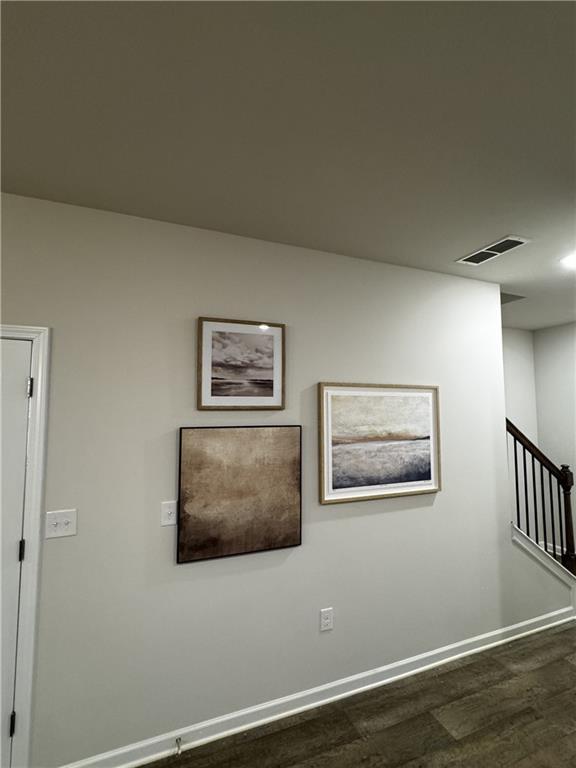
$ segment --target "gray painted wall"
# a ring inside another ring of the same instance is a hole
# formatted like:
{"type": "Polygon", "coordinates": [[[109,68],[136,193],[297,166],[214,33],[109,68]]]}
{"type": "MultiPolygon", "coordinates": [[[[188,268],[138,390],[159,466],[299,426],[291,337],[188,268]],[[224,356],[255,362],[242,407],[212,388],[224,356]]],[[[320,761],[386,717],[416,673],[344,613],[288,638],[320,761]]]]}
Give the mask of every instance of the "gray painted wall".
{"type": "Polygon", "coordinates": [[[576,466],[576,323],[535,331],[534,337],[538,427],[541,448],[556,464],[567,463],[575,470],[576,466]]]}
{"type": "Polygon", "coordinates": [[[534,335],[532,331],[503,328],[503,350],[506,416],[517,426],[534,442],[538,445],[538,424],[536,398],[534,349],[534,335]]]}
{"type": "Polygon", "coordinates": [[[506,415],[557,464],[568,463],[574,468],[576,464],[576,323],[533,331],[503,328],[503,348],[506,415]]]}
{"type": "Polygon", "coordinates": [[[3,322],[52,326],[53,332],[46,508],[79,508],[78,536],[44,542],[34,717],[33,765],[46,767],[59,765],[417,654],[567,606],[569,591],[510,544],[504,424],[504,390],[498,285],[375,263],[87,209],[9,196],[4,199],[3,322]],[[159,527],[159,501],[176,498],[177,430],[180,425],[303,423],[303,545],[299,548],[181,566],[175,564],[175,529],[159,527]],[[440,385],[443,491],[430,495],[322,507],[318,504],[316,386],[318,380],[440,385]],[[213,413],[195,411],[195,319],[199,314],[287,322],[287,411],[272,413],[213,413]],[[334,605],[335,630],[318,633],[318,610],[334,605]]]}

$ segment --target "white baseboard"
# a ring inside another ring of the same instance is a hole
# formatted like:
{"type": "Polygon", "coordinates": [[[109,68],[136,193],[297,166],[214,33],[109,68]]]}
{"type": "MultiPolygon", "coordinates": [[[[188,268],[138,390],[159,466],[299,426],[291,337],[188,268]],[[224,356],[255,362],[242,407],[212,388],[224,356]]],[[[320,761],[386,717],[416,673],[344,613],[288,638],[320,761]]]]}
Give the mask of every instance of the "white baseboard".
{"type": "Polygon", "coordinates": [[[553,612],[449,645],[365,672],[199,723],[63,766],[62,768],[132,768],[175,754],[175,739],[180,738],[183,751],[217,739],[250,729],[284,717],[371,689],[426,670],[456,659],[473,654],[527,635],[571,621],[576,618],[576,610],[571,606],[553,612]]]}
{"type": "MultiPolygon", "coordinates": [[[[511,532],[513,542],[527,553],[542,566],[548,570],[551,574],[568,586],[574,589],[576,586],[576,577],[556,560],[552,555],[553,550],[551,545],[545,550],[542,543],[541,547],[513,523],[511,523],[511,532]]],[[[562,552],[557,549],[557,555],[562,552]]]]}

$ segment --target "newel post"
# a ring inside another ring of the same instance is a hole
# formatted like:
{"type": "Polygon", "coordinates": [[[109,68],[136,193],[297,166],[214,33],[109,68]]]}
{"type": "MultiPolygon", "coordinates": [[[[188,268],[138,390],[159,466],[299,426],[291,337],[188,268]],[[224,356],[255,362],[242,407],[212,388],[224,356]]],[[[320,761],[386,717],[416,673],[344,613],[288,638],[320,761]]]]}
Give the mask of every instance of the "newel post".
{"type": "Polygon", "coordinates": [[[574,477],[569,465],[563,464],[561,467],[561,474],[560,483],[563,491],[566,538],[566,547],[567,551],[563,557],[563,565],[574,574],[576,574],[576,556],[574,538],[574,532],[571,503],[571,492],[574,482],[574,477]]]}

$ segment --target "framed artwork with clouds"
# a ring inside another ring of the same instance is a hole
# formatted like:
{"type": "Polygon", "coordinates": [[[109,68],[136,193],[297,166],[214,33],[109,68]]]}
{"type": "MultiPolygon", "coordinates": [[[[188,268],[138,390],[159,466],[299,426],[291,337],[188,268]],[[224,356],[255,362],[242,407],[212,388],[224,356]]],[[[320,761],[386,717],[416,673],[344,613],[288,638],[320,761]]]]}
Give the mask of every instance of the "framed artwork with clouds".
{"type": "Polygon", "coordinates": [[[285,325],[271,322],[235,320],[200,317],[198,321],[197,390],[197,407],[201,410],[280,410],[285,408],[285,325]]]}

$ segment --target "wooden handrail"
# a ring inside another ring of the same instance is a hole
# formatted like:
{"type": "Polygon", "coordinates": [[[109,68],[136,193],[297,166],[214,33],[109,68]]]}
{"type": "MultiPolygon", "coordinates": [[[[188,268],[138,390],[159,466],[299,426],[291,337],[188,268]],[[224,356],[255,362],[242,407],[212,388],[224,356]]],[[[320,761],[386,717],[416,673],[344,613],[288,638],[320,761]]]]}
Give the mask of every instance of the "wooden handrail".
{"type": "Polygon", "coordinates": [[[507,417],[506,422],[507,431],[532,455],[552,474],[556,477],[564,488],[564,476],[562,470],[553,462],[515,425],[507,417]]]}
{"type": "Polygon", "coordinates": [[[572,574],[576,575],[576,552],[571,500],[571,491],[574,484],[573,474],[568,465],[562,464],[560,468],[553,462],[510,420],[506,419],[507,432],[514,438],[514,470],[515,474],[517,523],[520,528],[521,522],[517,451],[516,453],[516,443],[520,444],[524,452],[523,464],[524,484],[523,494],[526,529],[525,533],[530,537],[530,520],[528,496],[528,483],[526,453],[532,455],[533,521],[536,529],[533,538],[540,546],[538,531],[536,471],[534,462],[538,461],[540,465],[540,479],[542,506],[542,518],[544,541],[544,550],[548,552],[546,529],[546,508],[543,467],[549,472],[549,486],[550,502],[549,511],[552,528],[553,557],[557,558],[556,540],[554,526],[554,510],[552,477],[556,478],[558,485],[558,515],[563,517],[564,531],[560,519],[560,542],[561,550],[560,561],[572,574]],[[562,489],[563,505],[563,516],[560,493],[562,489]],[[565,533],[565,546],[563,540],[563,533],[565,533]]]}

